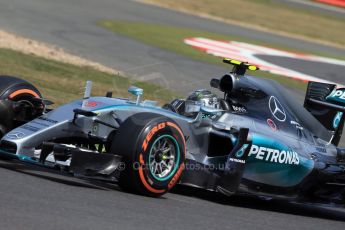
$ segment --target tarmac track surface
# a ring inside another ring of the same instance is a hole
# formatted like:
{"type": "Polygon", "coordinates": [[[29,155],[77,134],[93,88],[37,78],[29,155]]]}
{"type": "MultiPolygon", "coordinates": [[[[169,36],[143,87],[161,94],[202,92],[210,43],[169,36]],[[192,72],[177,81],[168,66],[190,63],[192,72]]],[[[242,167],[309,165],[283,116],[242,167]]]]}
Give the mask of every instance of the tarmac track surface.
{"type": "Polygon", "coordinates": [[[245,197],[224,197],[218,194],[183,187],[179,187],[172,192],[159,199],[144,197],[123,192],[116,185],[87,181],[71,177],[46,169],[21,163],[16,161],[8,162],[0,160],[1,187],[0,192],[0,213],[1,229],[34,229],[132,229],[235,229],[329,229],[340,229],[344,227],[345,213],[338,209],[323,207],[313,207],[309,205],[293,204],[280,201],[266,201],[245,197]]]}
{"type": "MultiPolygon", "coordinates": [[[[48,170],[15,162],[0,161],[0,229],[151,229],[321,229],[339,229],[344,227],[345,212],[340,208],[319,207],[275,201],[265,201],[244,197],[226,198],[216,194],[193,189],[179,188],[159,199],[154,199],[126,193],[122,191],[115,185],[85,181],[56,173],[48,170]]],[[[188,27],[244,36],[254,39],[276,42],[299,48],[306,48],[335,55],[345,56],[345,51],[245,29],[178,13],[125,0],[85,0],[81,1],[75,0],[0,0],[0,27],[21,35],[60,46],[75,53],[121,70],[157,63],[168,62],[172,64],[179,74],[169,75],[171,87],[177,86],[185,93],[195,87],[205,86],[211,77],[222,74],[225,69],[191,60],[187,58],[145,45],[97,27],[94,23],[102,18],[152,22],[188,27]],[[183,81],[192,83],[184,88],[180,88],[183,81]]],[[[336,73],[324,77],[333,78],[336,73]]]]}

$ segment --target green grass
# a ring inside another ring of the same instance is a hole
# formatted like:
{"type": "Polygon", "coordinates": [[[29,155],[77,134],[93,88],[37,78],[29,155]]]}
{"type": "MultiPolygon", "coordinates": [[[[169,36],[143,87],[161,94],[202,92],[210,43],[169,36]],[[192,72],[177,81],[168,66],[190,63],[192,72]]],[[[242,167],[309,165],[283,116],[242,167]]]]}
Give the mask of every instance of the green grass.
{"type": "Polygon", "coordinates": [[[46,98],[53,101],[58,105],[69,102],[69,101],[82,98],[83,94],[83,88],[87,80],[93,81],[93,90],[92,92],[94,96],[103,96],[108,91],[112,91],[114,96],[121,96],[128,97],[127,88],[131,85],[135,85],[144,89],[144,96],[146,99],[157,100],[160,102],[165,102],[171,100],[175,95],[171,92],[164,89],[153,84],[145,82],[138,82],[126,77],[104,73],[88,67],[80,67],[73,65],[45,59],[33,55],[29,55],[6,49],[0,49],[0,65],[1,75],[17,76],[30,82],[36,86],[46,98]]]}
{"type": "MultiPolygon", "coordinates": [[[[250,40],[238,37],[218,34],[186,28],[174,27],[163,25],[120,21],[100,21],[99,25],[120,34],[137,40],[144,43],[170,51],[201,61],[224,66],[226,64],[222,64],[222,59],[205,53],[183,43],[183,39],[190,37],[204,37],[212,39],[227,40],[233,40],[268,46],[268,44],[260,43],[250,40]]],[[[251,75],[273,79],[284,85],[303,90],[306,90],[306,84],[300,81],[292,80],[286,77],[275,75],[262,71],[250,72],[251,75]]],[[[283,48],[276,46],[269,46],[275,48],[283,48]]],[[[284,49],[288,51],[293,49],[284,49]]]]}

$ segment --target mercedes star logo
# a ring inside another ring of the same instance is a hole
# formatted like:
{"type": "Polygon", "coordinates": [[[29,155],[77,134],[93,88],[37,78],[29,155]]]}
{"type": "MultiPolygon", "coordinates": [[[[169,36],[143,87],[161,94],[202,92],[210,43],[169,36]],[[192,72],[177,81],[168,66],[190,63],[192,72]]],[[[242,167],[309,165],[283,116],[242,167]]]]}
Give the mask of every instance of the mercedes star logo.
{"type": "Polygon", "coordinates": [[[8,134],[6,136],[11,139],[19,139],[25,136],[25,134],[21,132],[15,131],[16,132],[11,132],[8,134]]]}
{"type": "Polygon", "coordinates": [[[283,107],[277,98],[273,96],[271,96],[269,100],[269,108],[272,114],[278,121],[283,122],[286,120],[286,115],[285,111],[283,107]]]}

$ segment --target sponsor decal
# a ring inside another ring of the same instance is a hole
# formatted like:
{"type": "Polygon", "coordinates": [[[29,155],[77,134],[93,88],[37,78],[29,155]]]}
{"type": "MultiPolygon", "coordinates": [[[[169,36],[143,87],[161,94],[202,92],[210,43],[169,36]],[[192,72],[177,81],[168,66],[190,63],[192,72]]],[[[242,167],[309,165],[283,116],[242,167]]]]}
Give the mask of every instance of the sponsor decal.
{"type": "Polygon", "coordinates": [[[38,122],[34,120],[35,121],[31,121],[30,124],[34,124],[45,127],[49,127],[50,125],[49,123],[49,125],[44,123],[38,122]]]}
{"type": "Polygon", "coordinates": [[[336,102],[340,103],[345,104],[345,88],[340,88],[342,89],[333,90],[331,94],[326,97],[326,99],[327,101],[336,102]]]}
{"type": "Polygon", "coordinates": [[[171,189],[178,181],[185,167],[184,163],[182,163],[180,167],[169,183],[168,185],[168,189],[171,189]]]}
{"type": "Polygon", "coordinates": [[[338,89],[340,90],[336,90],[331,93],[327,98],[327,99],[329,98],[333,98],[338,99],[345,100],[345,90],[343,89],[338,89]]]}
{"type": "Polygon", "coordinates": [[[338,128],[339,125],[343,115],[343,112],[337,112],[336,116],[334,118],[333,123],[333,127],[334,129],[338,128]]]}
{"type": "Polygon", "coordinates": [[[282,105],[278,99],[276,97],[272,96],[271,96],[269,100],[269,108],[274,118],[281,122],[284,122],[286,119],[286,113],[282,105]]]}
{"type": "Polygon", "coordinates": [[[94,101],[88,101],[85,103],[85,107],[96,107],[98,104],[98,102],[94,101]]]}
{"type": "Polygon", "coordinates": [[[291,126],[292,125],[295,125],[296,129],[303,130],[303,128],[298,122],[294,121],[290,121],[291,126]]]}
{"type": "Polygon", "coordinates": [[[232,105],[232,108],[234,112],[241,113],[247,113],[247,112],[246,108],[242,106],[238,106],[232,105]]]}
{"type": "Polygon", "coordinates": [[[244,144],[236,153],[235,155],[237,158],[241,158],[244,154],[247,148],[248,148],[248,144],[244,144]]]}
{"type": "Polygon", "coordinates": [[[6,136],[11,139],[20,139],[24,137],[25,135],[24,133],[16,131],[12,132],[11,132],[8,134],[6,136]]]}
{"type": "Polygon", "coordinates": [[[235,153],[235,157],[237,158],[229,158],[229,161],[239,163],[244,164],[246,163],[244,159],[238,159],[242,157],[243,157],[243,156],[247,149],[249,145],[247,144],[245,144],[235,153]]]}
{"type": "Polygon", "coordinates": [[[250,157],[251,156],[256,158],[254,159],[256,159],[269,162],[273,162],[281,164],[298,165],[300,161],[297,153],[293,151],[284,150],[280,150],[271,148],[263,147],[256,145],[252,145],[248,156],[250,157]]]}
{"type": "Polygon", "coordinates": [[[143,156],[141,153],[139,156],[139,160],[140,166],[138,172],[139,170],[139,176],[142,183],[147,190],[153,193],[163,193],[167,190],[160,189],[156,189],[151,186],[147,181],[145,177],[143,168],[144,164],[143,156]]]}
{"type": "Polygon", "coordinates": [[[154,134],[158,131],[166,127],[166,123],[162,122],[164,123],[161,123],[153,127],[146,136],[143,144],[142,145],[143,150],[146,151],[148,144],[154,134]]]}
{"type": "Polygon", "coordinates": [[[201,118],[204,119],[212,119],[216,118],[217,115],[206,114],[202,114],[201,118]]]}
{"type": "Polygon", "coordinates": [[[199,37],[185,38],[183,42],[203,52],[216,56],[226,58],[233,58],[238,60],[245,61],[257,66],[262,70],[288,77],[305,81],[313,81],[327,83],[334,83],[329,81],[288,68],[270,62],[261,58],[268,55],[273,56],[292,58],[298,60],[310,61],[345,66],[345,61],[336,59],[312,55],[290,52],[282,50],[246,43],[234,41],[222,41],[199,37]]]}
{"type": "Polygon", "coordinates": [[[58,121],[47,118],[48,117],[40,116],[42,117],[38,117],[37,119],[47,121],[47,122],[55,124],[59,122],[58,121]]]}
{"type": "Polygon", "coordinates": [[[232,162],[234,162],[244,164],[245,162],[245,160],[233,158],[228,159],[232,162]]]}
{"type": "Polygon", "coordinates": [[[36,132],[40,130],[40,128],[26,124],[26,125],[21,126],[22,129],[24,129],[34,132],[36,132]]]}
{"type": "Polygon", "coordinates": [[[274,131],[278,131],[276,130],[278,129],[275,123],[272,119],[267,119],[267,123],[270,128],[274,131]]]}

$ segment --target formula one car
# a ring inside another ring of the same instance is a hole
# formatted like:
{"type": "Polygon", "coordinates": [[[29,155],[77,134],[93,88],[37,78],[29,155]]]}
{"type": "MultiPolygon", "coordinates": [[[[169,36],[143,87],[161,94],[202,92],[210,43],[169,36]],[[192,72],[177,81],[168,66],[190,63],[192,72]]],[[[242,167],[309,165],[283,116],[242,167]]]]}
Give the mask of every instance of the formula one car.
{"type": "Polygon", "coordinates": [[[268,198],[276,198],[300,201],[323,202],[343,202],[345,183],[345,149],[337,147],[341,136],[345,117],[345,89],[336,89],[336,85],[313,82],[309,82],[303,108],[282,86],[273,81],[244,75],[247,70],[258,70],[256,66],[230,59],[223,61],[234,66],[231,72],[226,74],[219,79],[211,79],[211,86],[224,93],[224,97],[219,97],[207,90],[196,90],[186,99],[177,99],[159,108],[154,101],[142,101],[143,90],[136,87],[130,87],[129,92],[136,96],[136,100],[113,98],[110,93],[103,97],[90,97],[91,83],[87,83],[84,98],[51,110],[47,109],[48,101],[43,99],[38,90],[29,83],[14,77],[0,77],[0,110],[1,116],[0,129],[3,136],[0,143],[0,154],[4,157],[12,157],[27,162],[65,170],[77,176],[118,182],[121,187],[129,191],[156,197],[166,193],[178,183],[221,193],[226,195],[239,194],[268,198]]]}

